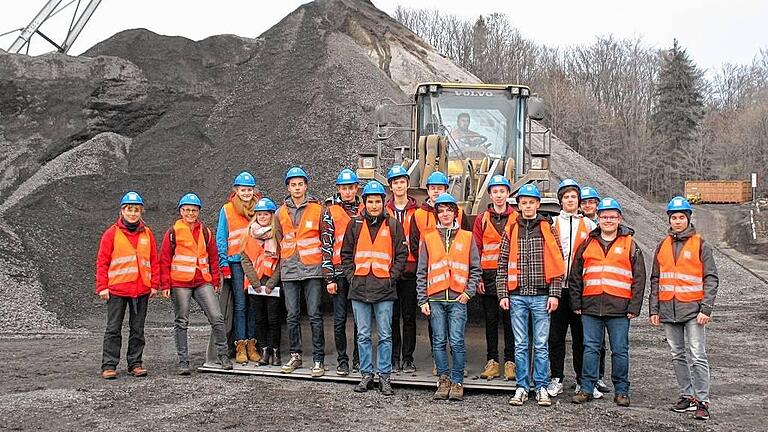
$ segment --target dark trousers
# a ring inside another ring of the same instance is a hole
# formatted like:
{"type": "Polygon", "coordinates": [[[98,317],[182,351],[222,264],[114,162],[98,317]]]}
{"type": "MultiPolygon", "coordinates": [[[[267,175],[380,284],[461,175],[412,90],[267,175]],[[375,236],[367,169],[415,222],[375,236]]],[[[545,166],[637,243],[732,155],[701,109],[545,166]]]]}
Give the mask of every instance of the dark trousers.
{"type": "Polygon", "coordinates": [[[261,348],[270,347],[279,351],[281,336],[281,303],[283,300],[279,297],[275,297],[263,295],[256,295],[250,294],[248,299],[249,315],[249,319],[252,319],[256,337],[261,348]]]}
{"type": "Polygon", "coordinates": [[[413,355],[415,350],[416,342],[416,316],[418,309],[415,279],[401,279],[396,282],[397,295],[398,299],[394,302],[392,322],[392,361],[393,365],[399,361],[402,352],[402,362],[414,361],[413,355]],[[402,316],[402,329],[399,321],[402,316]]]}
{"type": "Polygon", "coordinates": [[[121,333],[126,307],[129,311],[129,338],[127,350],[127,363],[129,371],[142,364],[142,355],[145,344],[144,333],[144,328],[149,296],[148,294],[135,299],[110,295],[107,305],[107,320],[103,343],[102,370],[115,370],[119,362],[122,339],[121,333]]]}
{"type": "Polygon", "coordinates": [[[551,378],[558,378],[562,381],[564,377],[564,368],[566,348],[566,337],[569,326],[571,330],[573,366],[576,376],[577,382],[581,382],[584,347],[583,330],[581,316],[574,313],[571,308],[570,301],[570,297],[568,291],[564,291],[557,310],[551,316],[549,339],[549,355],[551,378]]]}
{"type": "MultiPolygon", "coordinates": [[[[349,284],[347,280],[344,276],[340,276],[337,282],[337,293],[332,295],[334,312],[334,338],[337,355],[337,363],[348,362],[349,358],[347,354],[347,338],[346,331],[348,314],[352,313],[352,305],[348,298],[349,284]]],[[[353,343],[353,363],[359,364],[359,354],[358,343],[353,343]]],[[[354,327],[354,339],[356,340],[358,332],[358,328],[356,322],[353,317],[354,327]]]]}
{"type": "MultiPolygon", "coordinates": [[[[498,297],[494,294],[484,294],[479,295],[484,313],[485,321],[485,329],[487,348],[487,360],[492,360],[499,361],[499,315],[503,323],[504,345],[504,362],[511,361],[515,362],[514,341],[514,337],[509,310],[505,311],[500,308],[498,297]]],[[[486,284],[486,293],[488,293],[488,284],[486,284]]]]}

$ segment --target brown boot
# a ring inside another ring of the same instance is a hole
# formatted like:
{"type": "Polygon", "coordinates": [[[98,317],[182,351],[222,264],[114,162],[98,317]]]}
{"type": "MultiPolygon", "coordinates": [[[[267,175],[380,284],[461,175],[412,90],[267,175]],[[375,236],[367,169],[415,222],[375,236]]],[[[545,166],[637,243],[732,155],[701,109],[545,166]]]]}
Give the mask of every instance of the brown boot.
{"type": "Polygon", "coordinates": [[[451,387],[451,383],[447,375],[441,375],[439,378],[437,391],[434,394],[434,400],[444,400],[448,399],[451,387]]]}
{"type": "Polygon", "coordinates": [[[247,340],[237,340],[235,344],[236,351],[235,362],[241,364],[246,364],[248,361],[248,357],[246,353],[246,348],[247,340]]]}
{"type": "Polygon", "coordinates": [[[451,382],[449,399],[451,400],[458,401],[462,401],[463,399],[464,391],[463,384],[459,383],[452,383],[451,382]]]}
{"type": "Polygon", "coordinates": [[[480,378],[489,380],[500,376],[500,366],[498,362],[493,359],[487,360],[487,362],[482,373],[480,374],[480,378]]]}
{"type": "Polygon", "coordinates": [[[504,365],[504,380],[508,381],[510,380],[514,380],[516,376],[515,366],[514,362],[510,361],[506,361],[504,365]]]}
{"type": "Polygon", "coordinates": [[[246,352],[248,361],[256,363],[260,361],[262,357],[257,348],[257,343],[256,339],[248,339],[246,345],[246,352]]]}

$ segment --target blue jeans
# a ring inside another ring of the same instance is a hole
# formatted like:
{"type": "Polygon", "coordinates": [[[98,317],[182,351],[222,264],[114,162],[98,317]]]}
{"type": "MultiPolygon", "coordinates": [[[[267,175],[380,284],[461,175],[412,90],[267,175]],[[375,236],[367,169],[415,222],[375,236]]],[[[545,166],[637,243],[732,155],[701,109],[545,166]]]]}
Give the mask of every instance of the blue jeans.
{"type": "Polygon", "coordinates": [[[663,325],[672,356],[672,363],[677,380],[681,396],[695,397],[697,400],[709,402],[710,373],[706,351],[706,327],[697,323],[696,318],[683,323],[664,323],[663,325]]]}
{"type": "Polygon", "coordinates": [[[607,328],[610,343],[612,364],[611,373],[612,381],[615,387],[615,395],[629,395],[629,333],[630,321],[626,316],[614,317],[604,317],[589,315],[582,315],[582,321],[584,336],[584,353],[581,386],[581,390],[588,394],[592,393],[599,374],[600,352],[603,343],[605,331],[607,328]]]}
{"type": "Polygon", "coordinates": [[[320,308],[323,285],[320,277],[298,281],[283,281],[283,291],[287,312],[287,323],[291,353],[302,353],[303,346],[300,322],[301,291],[304,290],[308,314],[312,332],[313,354],[313,361],[323,362],[325,344],[323,322],[320,308]]]}
{"type": "Polygon", "coordinates": [[[246,318],[248,306],[248,298],[247,293],[244,289],[244,271],[240,262],[230,262],[229,265],[231,272],[231,283],[233,299],[233,317],[234,339],[237,340],[251,339],[255,338],[255,321],[246,318]]]}
{"type": "Polygon", "coordinates": [[[372,336],[373,316],[375,313],[376,326],[378,335],[377,352],[377,364],[376,371],[380,374],[390,374],[392,370],[392,314],[394,301],[382,301],[374,303],[369,303],[353,300],[352,305],[354,317],[358,329],[357,336],[357,342],[360,360],[360,373],[365,374],[373,374],[372,355],[372,336]]]}
{"type": "Polygon", "coordinates": [[[516,384],[518,388],[531,389],[529,360],[530,358],[529,323],[532,319],[533,327],[533,344],[534,352],[533,377],[536,390],[546,387],[549,368],[548,345],[550,322],[550,316],[547,310],[548,296],[542,295],[532,296],[510,295],[510,313],[514,335],[515,349],[516,384]]]}
{"type": "Polygon", "coordinates": [[[463,383],[464,373],[466,362],[465,327],[467,320],[467,305],[457,302],[430,301],[430,321],[432,328],[432,349],[438,376],[449,375],[448,355],[446,349],[446,343],[450,345],[452,360],[450,371],[450,380],[454,383],[463,383]]]}

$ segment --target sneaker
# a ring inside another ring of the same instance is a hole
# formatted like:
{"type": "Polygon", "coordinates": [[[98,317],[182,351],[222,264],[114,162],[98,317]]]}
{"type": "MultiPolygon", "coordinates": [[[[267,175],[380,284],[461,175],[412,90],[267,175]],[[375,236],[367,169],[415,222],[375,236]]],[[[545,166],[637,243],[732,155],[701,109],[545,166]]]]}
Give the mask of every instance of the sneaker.
{"type": "Polygon", "coordinates": [[[552,378],[547,386],[546,390],[550,397],[555,397],[563,392],[563,385],[560,378],[552,378]]]}
{"type": "Polygon", "coordinates": [[[572,384],[571,388],[574,389],[574,394],[579,393],[581,391],[581,387],[580,384],[577,383],[573,385],[572,384]]]}
{"type": "Polygon", "coordinates": [[[551,406],[552,403],[547,389],[543,387],[541,387],[536,393],[536,399],[539,406],[551,406]]]}
{"type": "Polygon", "coordinates": [[[523,406],[524,402],[528,400],[528,391],[520,387],[516,388],[514,396],[510,397],[509,404],[515,406],[523,406]]]}
{"type": "Polygon", "coordinates": [[[338,365],[336,369],[336,374],[340,376],[348,376],[350,372],[349,365],[347,361],[341,361],[338,365]]]}
{"type": "Polygon", "coordinates": [[[382,395],[387,396],[391,396],[395,394],[392,388],[389,374],[379,374],[379,389],[382,395]]]}
{"type": "Polygon", "coordinates": [[[191,371],[189,362],[180,362],[178,368],[177,374],[183,376],[187,376],[191,374],[191,371]]]}
{"type": "Polygon", "coordinates": [[[688,396],[682,396],[670,409],[675,412],[680,413],[691,411],[695,411],[697,408],[697,402],[694,397],[688,396]]]}
{"type": "Polygon", "coordinates": [[[136,365],[128,372],[135,377],[143,377],[147,376],[148,372],[147,369],[143,368],[142,365],[136,365]]]}
{"type": "Polygon", "coordinates": [[[464,389],[462,383],[451,383],[449,394],[449,400],[458,401],[463,401],[464,389]]]}
{"type": "Polygon", "coordinates": [[[219,359],[219,363],[221,364],[222,369],[227,370],[232,370],[233,368],[233,364],[231,360],[228,355],[220,355],[218,359],[219,359]]]}
{"type": "Polygon", "coordinates": [[[598,379],[595,385],[595,388],[600,391],[598,392],[605,393],[610,392],[611,390],[602,379],[598,379]]]}
{"type": "Polygon", "coordinates": [[[572,403],[577,404],[582,404],[590,401],[593,399],[593,395],[592,395],[579,391],[571,399],[572,403]]]}
{"type": "Polygon", "coordinates": [[[498,362],[493,359],[487,360],[487,362],[480,376],[481,379],[485,379],[490,380],[500,376],[500,366],[498,362]]]}
{"type": "Polygon", "coordinates": [[[397,373],[401,372],[402,371],[402,367],[400,361],[396,360],[393,360],[392,363],[392,370],[397,373]]]}
{"type": "Polygon", "coordinates": [[[108,380],[116,379],[117,377],[117,372],[113,369],[106,369],[101,371],[101,378],[108,380]]]}
{"type": "Polygon", "coordinates": [[[508,381],[513,380],[514,380],[516,376],[515,371],[515,365],[513,361],[506,361],[504,365],[504,380],[508,381]]]}
{"type": "Polygon", "coordinates": [[[698,401],[696,409],[694,415],[694,419],[701,420],[710,420],[709,406],[709,402],[698,401]]]}
{"type": "Polygon", "coordinates": [[[302,367],[302,357],[300,353],[291,353],[289,361],[281,367],[281,372],[286,374],[291,373],[296,369],[302,367]]]}
{"type": "Polygon", "coordinates": [[[313,377],[321,377],[325,374],[325,370],[323,362],[318,361],[314,361],[313,364],[312,368],[310,370],[312,378],[313,377]]]}
{"type": "Polygon", "coordinates": [[[443,400],[448,399],[449,396],[451,383],[447,375],[443,375],[439,377],[437,385],[437,389],[433,397],[436,400],[443,400]]]}
{"type": "Polygon", "coordinates": [[[353,361],[352,368],[352,373],[356,373],[360,372],[360,365],[359,361],[353,361]]]}
{"type": "Polygon", "coordinates": [[[615,396],[614,397],[614,402],[619,406],[625,407],[629,407],[630,405],[630,397],[627,395],[623,394],[619,394],[615,396]]]}
{"type": "Polygon", "coordinates": [[[402,372],[405,373],[415,373],[417,369],[416,368],[412,360],[407,360],[403,362],[402,368],[402,372]]]}
{"type": "Polygon", "coordinates": [[[593,390],[592,394],[594,399],[601,399],[605,396],[604,395],[596,386],[593,390]]]}
{"type": "Polygon", "coordinates": [[[374,388],[374,379],[373,374],[364,374],[359,384],[355,385],[354,391],[359,393],[366,392],[374,388]]]}

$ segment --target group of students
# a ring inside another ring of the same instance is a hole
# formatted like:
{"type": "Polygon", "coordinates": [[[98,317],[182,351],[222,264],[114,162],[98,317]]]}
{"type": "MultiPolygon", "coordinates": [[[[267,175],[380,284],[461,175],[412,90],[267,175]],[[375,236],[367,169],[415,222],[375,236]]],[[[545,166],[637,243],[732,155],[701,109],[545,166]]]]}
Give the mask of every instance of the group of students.
{"type": "MultiPolygon", "coordinates": [[[[244,171],[234,179],[231,193],[220,212],[215,234],[198,218],[202,204],[197,194],[185,194],[178,203],[179,219],[165,233],[158,258],[153,232],[143,223],[144,201],[136,191],[124,194],[118,219],[102,236],[96,267],[97,294],[107,301],[107,326],[104,337],[102,378],[115,378],[120,355],[122,322],[128,305],[130,334],[127,353],[128,372],[135,376],[147,375],[142,363],[144,321],[149,296],[172,297],[175,313],[175,339],[181,375],[191,373],[186,340],[190,299],[196,299],[209,321],[219,361],[223,369],[233,368],[224,317],[217,294],[222,279],[230,284],[233,300],[234,362],[279,365],[285,374],[303,366],[300,309],[303,292],[312,332],[312,377],[325,375],[323,318],[320,309],[323,288],[333,297],[337,375],[360,371],[362,378],[355,392],[373,390],[375,374],[381,394],[394,395],[390,377],[393,371],[415,372],[416,311],[428,317],[434,374],[439,377],[434,399],[463,400],[466,363],[465,330],[468,300],[480,296],[485,319],[487,362],[480,378],[516,380],[516,390],[508,403],[523,406],[532,391],[539,406],[548,406],[563,389],[566,333],[571,328],[575,387],[572,403],[583,404],[611,390],[603,381],[606,331],[609,341],[615,404],[629,407],[629,322],[639,315],[647,282],[643,254],[633,238],[634,231],[622,223],[622,206],[612,198],[600,198],[596,190],[566,178],[556,192],[562,209],[554,218],[539,212],[542,196],[534,184],[523,185],[515,194],[516,208],[509,204],[512,188],[505,176],[495,175],[486,184],[491,203],[471,224],[454,197],[448,194],[448,176],[436,171],[427,178],[427,198],[420,206],[408,193],[409,173],[399,164],[388,171],[389,192],[376,180],[367,183],[358,197],[359,181],[353,170],[343,169],[336,178],[337,193],[323,203],[308,194],[309,175],[300,167],[289,168],[284,178],[288,194],[279,206],[258,193],[253,175],[244,171]],[[280,353],[281,301],[285,303],[290,356],[283,364],[280,353]],[[347,351],[346,322],[351,308],[356,330],[351,368],[347,351]],[[503,372],[499,352],[499,318],[504,324],[503,372]],[[376,362],[373,366],[372,328],[377,330],[376,362]]],[[[655,250],[649,299],[650,323],[664,326],[681,395],[672,409],[679,412],[695,411],[695,418],[709,419],[709,369],[707,361],[705,325],[709,322],[719,282],[711,248],[691,225],[692,208],[686,199],[677,196],[668,203],[669,233],[655,250]]]]}

